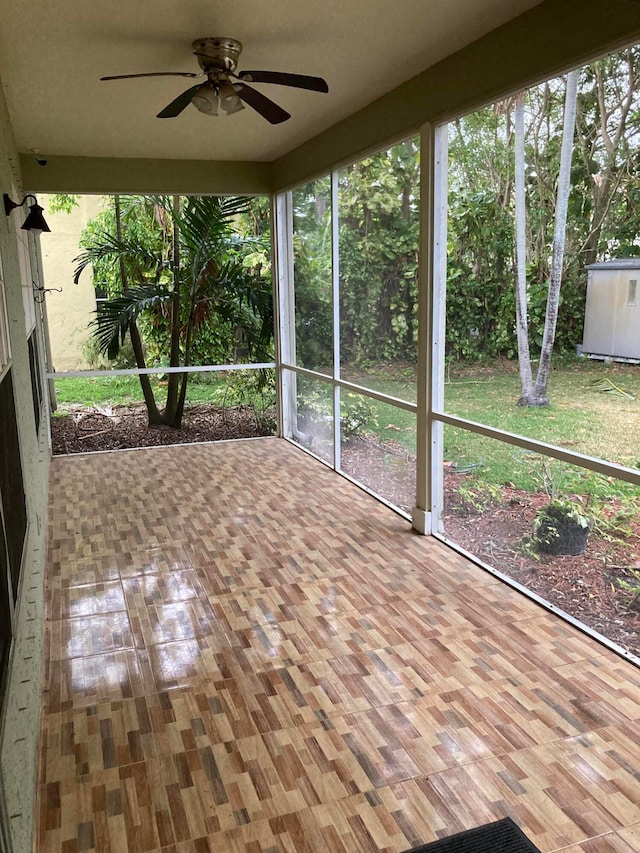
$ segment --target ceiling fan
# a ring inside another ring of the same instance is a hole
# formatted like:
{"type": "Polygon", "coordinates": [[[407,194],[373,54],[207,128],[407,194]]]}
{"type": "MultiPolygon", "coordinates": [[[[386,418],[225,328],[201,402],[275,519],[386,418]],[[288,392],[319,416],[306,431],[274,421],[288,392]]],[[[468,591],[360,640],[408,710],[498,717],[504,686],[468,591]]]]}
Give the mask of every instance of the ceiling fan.
{"type": "Polygon", "coordinates": [[[290,119],[290,114],[273,101],[246,83],[269,83],[327,93],[328,85],[323,78],[305,75],[271,71],[242,71],[235,73],[242,46],[238,40],[225,37],[198,38],[193,43],[193,51],[202,70],[200,74],[192,72],[154,72],[101,77],[101,81],[143,77],[176,76],[195,78],[206,77],[206,81],[189,88],[158,113],[157,118],[172,118],[178,116],[189,104],[193,104],[201,113],[214,116],[218,114],[218,105],[228,114],[232,114],[244,108],[245,103],[274,125],[290,119]]]}

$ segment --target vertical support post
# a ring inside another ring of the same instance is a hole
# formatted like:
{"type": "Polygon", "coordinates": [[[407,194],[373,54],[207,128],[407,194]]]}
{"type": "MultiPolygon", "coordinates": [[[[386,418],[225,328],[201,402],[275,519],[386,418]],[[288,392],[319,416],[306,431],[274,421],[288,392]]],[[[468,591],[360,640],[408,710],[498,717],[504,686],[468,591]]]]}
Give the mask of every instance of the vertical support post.
{"type": "Polygon", "coordinates": [[[439,518],[442,502],[442,425],[433,419],[433,412],[441,409],[443,402],[445,327],[444,299],[446,274],[447,174],[447,125],[436,127],[426,123],[421,129],[420,262],[418,296],[418,350],[416,502],[412,518],[413,528],[424,535],[433,532],[435,518],[439,518]]]}
{"type": "Polygon", "coordinates": [[[442,515],[444,487],[443,423],[433,419],[433,411],[444,411],[444,393],[446,326],[447,233],[448,207],[448,124],[435,127],[433,139],[434,162],[433,167],[434,182],[433,203],[433,282],[432,305],[431,401],[429,421],[430,427],[431,487],[430,506],[432,519],[432,529],[442,533],[442,515]]]}
{"type": "Polygon", "coordinates": [[[280,306],[282,285],[280,270],[283,262],[280,237],[284,224],[283,204],[281,194],[275,196],[272,192],[270,199],[271,255],[272,268],[274,325],[274,356],[276,365],[275,372],[277,435],[282,438],[284,432],[282,374],[282,327],[280,306]]]}
{"type": "Polygon", "coordinates": [[[432,374],[431,335],[433,311],[433,253],[434,139],[432,125],[424,124],[420,132],[420,220],[418,298],[418,346],[417,401],[416,470],[416,503],[412,515],[412,528],[423,534],[431,534],[431,504],[432,482],[431,459],[431,418],[432,374]]]}
{"type": "Polygon", "coordinates": [[[293,264],[293,216],[291,191],[277,195],[272,201],[272,226],[274,233],[274,279],[275,287],[274,301],[276,338],[275,345],[276,380],[278,407],[278,436],[291,437],[296,430],[296,376],[282,367],[283,363],[295,364],[295,310],[293,264]]]}
{"type": "MultiPolygon", "coordinates": [[[[338,170],[333,170],[331,174],[332,270],[333,347],[333,379],[340,379],[340,290],[339,247],[338,170]]],[[[341,420],[340,416],[341,406],[341,388],[334,383],[333,388],[333,417],[334,439],[334,470],[341,470],[341,420]]]]}

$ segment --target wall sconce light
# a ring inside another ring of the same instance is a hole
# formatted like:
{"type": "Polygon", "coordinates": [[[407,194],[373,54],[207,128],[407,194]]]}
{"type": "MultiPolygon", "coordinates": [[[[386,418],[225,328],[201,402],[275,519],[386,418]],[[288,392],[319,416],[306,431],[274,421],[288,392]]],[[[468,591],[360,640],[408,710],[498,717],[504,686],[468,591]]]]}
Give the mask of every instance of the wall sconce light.
{"type": "Polygon", "coordinates": [[[8,217],[13,210],[24,205],[28,198],[33,199],[33,204],[29,204],[29,214],[20,229],[30,231],[35,233],[46,232],[50,232],[50,229],[45,220],[43,214],[43,208],[39,205],[35,196],[27,193],[22,202],[18,203],[12,201],[8,194],[4,192],[3,196],[5,213],[8,217]]]}

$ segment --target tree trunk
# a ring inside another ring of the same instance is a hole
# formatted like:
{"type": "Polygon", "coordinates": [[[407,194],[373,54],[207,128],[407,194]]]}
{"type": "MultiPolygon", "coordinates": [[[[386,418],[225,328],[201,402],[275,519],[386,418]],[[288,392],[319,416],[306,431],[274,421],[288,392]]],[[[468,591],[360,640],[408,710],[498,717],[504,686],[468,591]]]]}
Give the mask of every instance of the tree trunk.
{"type": "Polygon", "coordinates": [[[598,175],[591,178],[592,190],[592,212],[590,220],[590,231],[583,245],[583,260],[585,266],[595,263],[598,259],[598,253],[601,235],[605,220],[611,201],[611,197],[614,190],[614,183],[611,165],[607,164],[598,175]]]}
{"type": "Polygon", "coordinates": [[[515,207],[516,270],[516,325],[521,393],[518,405],[528,405],[533,393],[533,385],[528,332],[528,300],[526,270],[526,216],[525,183],[524,124],[524,91],[517,95],[515,106],[515,168],[514,185],[515,207]]]}
{"type": "Polygon", "coordinates": [[[568,203],[571,187],[571,166],[576,114],[578,71],[573,71],[567,76],[563,133],[555,215],[555,222],[550,275],[542,346],[539,365],[532,400],[529,405],[543,406],[548,404],[548,387],[559,306],[560,291],[562,279],[568,203]]]}
{"type": "MultiPolygon", "coordinates": [[[[139,379],[147,412],[149,426],[163,424],[163,419],[158,409],[148,374],[140,374],[139,379]]],[[[136,322],[132,320],[129,324],[129,333],[138,369],[146,368],[143,345],[136,322]]],[[[116,234],[118,241],[122,241],[122,229],[121,212],[119,195],[115,195],[114,200],[116,227],[116,234]]],[[[120,254],[119,264],[122,288],[125,293],[129,288],[128,277],[124,258],[120,254]]]]}
{"type": "MultiPolygon", "coordinates": [[[[171,425],[178,430],[181,426],[186,396],[186,392],[189,374],[184,372],[181,377],[180,392],[177,401],[176,407],[171,425]]],[[[194,306],[190,305],[190,321],[187,326],[185,345],[184,366],[187,367],[190,363],[190,349],[192,340],[193,324],[193,314],[194,306]]]]}
{"type": "MultiPolygon", "coordinates": [[[[181,332],[180,309],[180,259],[179,226],[178,218],[180,201],[178,196],[173,196],[173,224],[172,247],[173,290],[171,299],[170,338],[170,354],[169,363],[171,367],[180,366],[180,336],[181,332]]],[[[181,412],[176,424],[176,415],[179,405],[178,394],[180,374],[170,373],[168,379],[167,396],[164,417],[165,422],[178,428],[181,424],[181,412]]]]}

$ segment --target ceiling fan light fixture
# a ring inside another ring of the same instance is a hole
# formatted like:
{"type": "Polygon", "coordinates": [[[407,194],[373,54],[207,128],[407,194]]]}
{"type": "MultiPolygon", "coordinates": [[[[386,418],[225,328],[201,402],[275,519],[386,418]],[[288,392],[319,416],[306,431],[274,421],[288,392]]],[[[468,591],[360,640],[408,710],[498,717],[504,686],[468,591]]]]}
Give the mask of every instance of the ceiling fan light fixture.
{"type": "Polygon", "coordinates": [[[191,103],[201,112],[207,115],[214,116],[218,116],[218,95],[213,87],[207,84],[203,84],[195,93],[191,99],[191,103]]]}
{"type": "Polygon", "coordinates": [[[245,108],[232,83],[223,82],[220,86],[219,91],[220,105],[225,112],[229,115],[236,113],[245,108]]]}

